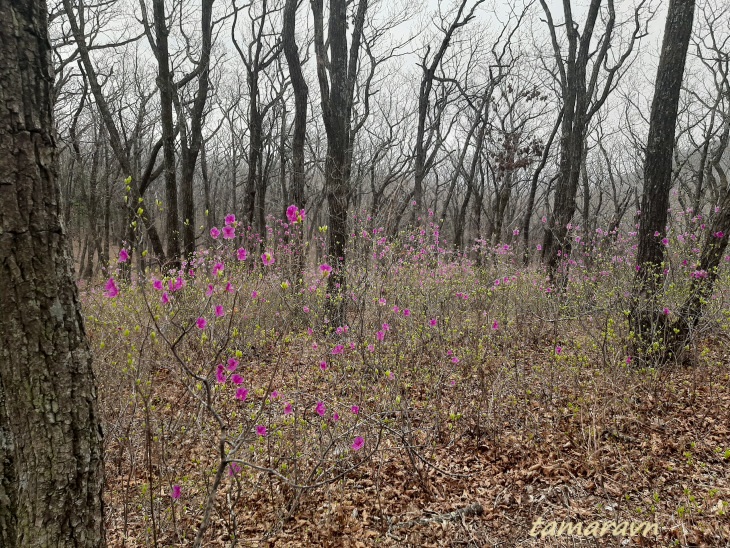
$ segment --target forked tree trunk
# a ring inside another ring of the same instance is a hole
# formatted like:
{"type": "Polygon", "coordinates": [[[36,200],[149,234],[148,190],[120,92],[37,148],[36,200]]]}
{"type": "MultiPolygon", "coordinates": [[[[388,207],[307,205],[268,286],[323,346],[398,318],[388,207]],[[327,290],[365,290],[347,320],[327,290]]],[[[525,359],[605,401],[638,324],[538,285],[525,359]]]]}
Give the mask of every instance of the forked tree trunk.
{"type": "Polygon", "coordinates": [[[86,339],[65,231],[60,221],[59,188],[57,184],[51,98],[51,48],[47,31],[47,6],[43,0],[0,0],[0,305],[4,311],[0,318],[0,546],[11,548],[59,546],[95,547],[104,545],[102,505],[102,444],[90,350],[86,339]]]}

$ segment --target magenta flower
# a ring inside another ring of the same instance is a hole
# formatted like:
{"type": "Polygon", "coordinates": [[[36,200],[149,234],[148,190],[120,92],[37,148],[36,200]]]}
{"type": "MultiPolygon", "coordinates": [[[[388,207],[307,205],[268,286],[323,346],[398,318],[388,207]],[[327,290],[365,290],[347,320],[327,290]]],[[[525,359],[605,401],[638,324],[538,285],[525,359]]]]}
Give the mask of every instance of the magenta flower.
{"type": "Polygon", "coordinates": [[[724,237],[724,233],[723,231],[719,231],[715,233],[714,232],[713,236],[719,239],[721,239],[724,237]]]}
{"type": "Polygon", "coordinates": [[[344,350],[344,346],[342,345],[337,345],[332,349],[331,354],[334,355],[342,354],[344,350]]]}
{"type": "Polygon", "coordinates": [[[119,290],[113,278],[110,278],[106,283],[104,287],[105,291],[105,296],[109,298],[114,298],[118,296],[119,290]]]}
{"type": "Polygon", "coordinates": [[[225,218],[225,223],[226,225],[230,225],[236,222],[236,218],[234,214],[228,214],[225,218]]]}
{"type": "Polygon", "coordinates": [[[210,229],[210,234],[213,239],[218,239],[218,238],[220,235],[220,230],[216,227],[214,227],[210,229]]]}
{"type": "Polygon", "coordinates": [[[208,286],[205,294],[207,298],[208,297],[212,296],[214,292],[214,288],[213,284],[208,284],[208,286]]]}
{"type": "Polygon", "coordinates": [[[176,500],[180,498],[181,496],[181,486],[179,485],[173,485],[171,495],[172,499],[176,500]]]}
{"type": "Polygon", "coordinates": [[[669,316],[670,312],[670,310],[666,307],[663,308],[663,313],[665,316],[669,316]]]}
{"type": "Polygon", "coordinates": [[[227,361],[227,370],[232,372],[236,370],[237,366],[239,365],[239,361],[237,359],[233,358],[229,358],[227,361]]]}
{"type": "Polygon", "coordinates": [[[358,405],[355,405],[351,406],[351,411],[353,414],[358,415],[360,410],[359,406],[358,405]]]}
{"type": "Polygon", "coordinates": [[[382,342],[384,339],[385,334],[384,331],[379,331],[376,333],[376,337],[378,341],[382,342]]]}
{"type": "Polygon", "coordinates": [[[460,363],[458,362],[460,361],[458,357],[454,356],[451,361],[456,364],[456,363],[460,363]]]}
{"type": "Polygon", "coordinates": [[[233,374],[231,377],[231,382],[235,385],[240,385],[244,382],[242,381],[244,380],[242,376],[238,374],[233,374]]]}
{"type": "Polygon", "coordinates": [[[325,404],[321,401],[319,401],[316,406],[316,413],[322,417],[324,416],[326,412],[326,408],[325,404]]]}
{"type": "Polygon", "coordinates": [[[310,311],[309,307],[305,306],[303,307],[303,311],[305,314],[310,312],[310,311]]]}
{"type": "Polygon", "coordinates": [[[212,276],[217,276],[224,271],[224,264],[220,262],[217,262],[214,266],[212,272],[212,276]]]}
{"type": "Polygon", "coordinates": [[[262,425],[260,425],[256,427],[256,431],[259,436],[264,437],[267,435],[267,430],[266,426],[262,425]]]}
{"type": "Polygon", "coordinates": [[[233,285],[229,282],[228,281],[225,290],[226,292],[231,293],[229,294],[235,293],[235,289],[233,285]]]}
{"type": "Polygon", "coordinates": [[[228,225],[223,228],[223,238],[226,239],[233,239],[235,236],[235,227],[228,225]]]}
{"type": "Polygon", "coordinates": [[[206,328],[207,326],[207,320],[203,317],[199,317],[196,323],[198,328],[202,330],[206,328]]]}
{"type": "Polygon", "coordinates": [[[216,305],[215,308],[215,313],[216,317],[220,317],[224,316],[225,313],[224,308],[222,305],[216,305]]]}
{"type": "Polygon", "coordinates": [[[129,259],[129,254],[127,250],[123,248],[122,248],[119,253],[118,263],[124,263],[128,261],[129,259]]]}
{"type": "Polygon", "coordinates": [[[216,372],[216,378],[218,383],[223,384],[226,382],[226,377],[225,370],[223,364],[218,364],[216,372]]]}
{"type": "Polygon", "coordinates": [[[389,324],[385,323],[383,323],[382,326],[382,330],[386,332],[390,331],[390,327],[389,324]]]}
{"type": "Polygon", "coordinates": [[[433,318],[429,320],[429,325],[432,327],[438,326],[437,325],[438,322],[436,318],[433,318]]]}
{"type": "Polygon", "coordinates": [[[320,265],[319,269],[323,277],[328,277],[332,270],[332,268],[330,265],[325,263],[325,264],[320,265]]]}
{"type": "Polygon", "coordinates": [[[277,399],[281,396],[280,395],[277,390],[273,390],[270,396],[272,400],[277,399]]]}
{"type": "Polygon", "coordinates": [[[400,310],[400,308],[396,305],[394,306],[393,307],[393,311],[394,313],[398,313],[400,310]]]}
{"type": "Polygon", "coordinates": [[[261,256],[262,261],[265,266],[269,266],[275,263],[275,260],[273,255],[269,252],[264,252],[261,256]]]}
{"type": "Polygon", "coordinates": [[[297,222],[297,219],[299,211],[296,205],[291,205],[287,208],[286,213],[286,215],[289,222],[293,224],[297,222]]]}
{"type": "Polygon", "coordinates": [[[409,317],[411,315],[411,311],[407,308],[403,310],[403,314],[405,317],[409,317]]]}
{"type": "Polygon", "coordinates": [[[353,451],[358,451],[363,448],[364,444],[364,438],[360,436],[357,436],[354,440],[352,446],[351,446],[353,451]]]}
{"type": "Polygon", "coordinates": [[[492,330],[498,330],[499,328],[499,322],[496,320],[495,319],[492,325],[492,330]]]}
{"type": "Polygon", "coordinates": [[[153,288],[156,290],[161,291],[163,288],[163,284],[161,280],[155,279],[153,282],[153,288]]]}
{"type": "Polygon", "coordinates": [[[234,462],[229,464],[228,473],[229,476],[234,476],[240,472],[241,468],[239,464],[234,462]]]}
{"type": "Polygon", "coordinates": [[[247,253],[246,249],[240,247],[237,251],[237,257],[239,261],[245,261],[247,257],[247,253]]]}
{"type": "Polygon", "coordinates": [[[562,352],[562,346],[559,346],[559,345],[555,347],[555,351],[556,355],[560,355],[562,352]]]}
{"type": "Polygon", "coordinates": [[[336,412],[334,412],[332,418],[333,422],[336,422],[340,420],[339,414],[336,412]]]}
{"type": "Polygon", "coordinates": [[[324,371],[326,371],[328,367],[328,365],[326,361],[321,361],[319,365],[321,370],[324,371]]]}
{"type": "Polygon", "coordinates": [[[251,296],[252,299],[256,299],[258,296],[258,295],[257,291],[253,290],[255,291],[252,291],[251,296]]]}
{"type": "Polygon", "coordinates": [[[369,344],[368,347],[367,346],[369,352],[374,352],[375,348],[376,347],[372,344],[369,344]]]}
{"type": "Polygon", "coordinates": [[[236,399],[241,400],[239,401],[245,402],[247,398],[248,392],[249,391],[245,388],[238,388],[236,392],[236,399]]]}
{"type": "Polygon", "coordinates": [[[288,401],[284,408],[284,414],[287,415],[287,416],[292,414],[293,412],[293,407],[291,403],[289,402],[288,401]]]}
{"type": "Polygon", "coordinates": [[[170,301],[169,296],[167,292],[163,292],[161,299],[162,304],[168,304],[170,301]]]}

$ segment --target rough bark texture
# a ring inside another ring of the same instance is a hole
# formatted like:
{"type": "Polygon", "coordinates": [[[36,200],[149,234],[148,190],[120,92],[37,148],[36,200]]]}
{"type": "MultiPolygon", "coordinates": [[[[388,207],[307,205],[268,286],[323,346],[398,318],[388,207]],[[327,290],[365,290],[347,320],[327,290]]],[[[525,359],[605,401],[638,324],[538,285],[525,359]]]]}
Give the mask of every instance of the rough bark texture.
{"type": "Polygon", "coordinates": [[[59,192],[56,177],[51,97],[52,77],[45,2],[38,0],[0,0],[0,307],[0,431],[0,543],[3,547],[100,546],[104,544],[102,505],[102,441],[97,412],[95,382],[65,235],[60,219],[59,192]]]}

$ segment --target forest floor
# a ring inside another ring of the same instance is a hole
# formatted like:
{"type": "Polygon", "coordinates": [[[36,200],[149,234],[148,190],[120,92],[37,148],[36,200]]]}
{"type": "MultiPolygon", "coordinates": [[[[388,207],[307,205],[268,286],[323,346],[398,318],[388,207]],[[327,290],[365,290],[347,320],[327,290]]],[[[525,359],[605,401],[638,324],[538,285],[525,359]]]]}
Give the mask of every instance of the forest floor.
{"type": "MultiPolygon", "coordinates": [[[[728,354],[721,355],[725,366],[669,367],[657,375],[643,375],[625,369],[606,371],[596,366],[582,370],[581,393],[575,394],[576,382],[554,382],[551,396],[539,395],[526,401],[511,400],[516,409],[487,431],[472,423],[442,442],[424,461],[412,460],[391,440],[385,440],[376,455],[338,482],[302,493],[294,513],[286,518],[279,486],[240,490],[235,506],[239,546],[438,546],[730,546],[730,400],[728,354]],[[543,527],[534,525],[539,518],[547,522],[570,522],[586,530],[591,522],[599,522],[604,534],[542,535],[543,527]],[[642,522],[657,523],[658,534],[613,534],[623,521],[638,527],[642,522]]],[[[125,486],[146,484],[145,466],[119,474],[112,459],[107,459],[107,496],[110,546],[151,546],[150,517],[142,502],[131,503],[122,496],[125,486]]],[[[202,516],[200,507],[179,507],[175,523],[155,541],[162,546],[187,546],[192,541],[179,531],[194,531],[202,516]]],[[[220,512],[214,513],[204,546],[232,546],[231,521],[220,512]]],[[[515,367],[524,381],[535,387],[542,384],[531,367],[540,356],[529,357],[529,350],[515,367]]],[[[204,442],[185,448],[184,456],[199,455],[201,463],[214,463],[204,442]]],[[[181,387],[160,396],[173,406],[186,398],[181,387]]],[[[429,408],[415,398],[410,411],[414,421],[429,408]]],[[[170,370],[160,369],[154,385],[169,386],[170,370]]],[[[230,500],[236,484],[224,485],[219,496],[230,500]]],[[[142,443],[131,457],[141,464],[146,460],[142,443]]],[[[187,489],[205,491],[209,476],[187,489]]],[[[265,474],[255,475],[255,482],[268,486],[265,474]]],[[[112,441],[107,454],[114,454],[118,448],[112,441]]]]}

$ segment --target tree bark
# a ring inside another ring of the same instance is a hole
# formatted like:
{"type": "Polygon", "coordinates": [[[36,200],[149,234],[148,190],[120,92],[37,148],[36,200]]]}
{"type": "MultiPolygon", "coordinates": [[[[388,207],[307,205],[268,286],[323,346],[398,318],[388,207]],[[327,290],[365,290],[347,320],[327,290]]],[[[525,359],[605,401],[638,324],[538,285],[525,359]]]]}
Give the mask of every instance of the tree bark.
{"type": "Polygon", "coordinates": [[[0,545],[10,548],[56,546],[96,547],[104,545],[102,498],[103,475],[102,444],[90,350],[86,339],[65,231],[61,223],[52,114],[51,48],[47,30],[47,6],[42,0],[0,0],[0,305],[3,309],[0,321],[0,545]]]}

